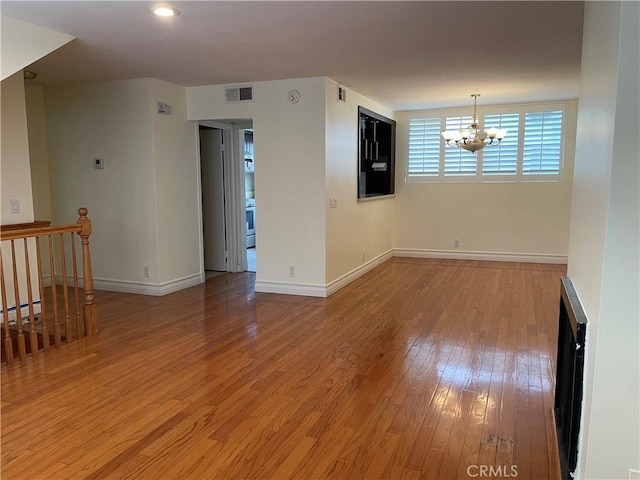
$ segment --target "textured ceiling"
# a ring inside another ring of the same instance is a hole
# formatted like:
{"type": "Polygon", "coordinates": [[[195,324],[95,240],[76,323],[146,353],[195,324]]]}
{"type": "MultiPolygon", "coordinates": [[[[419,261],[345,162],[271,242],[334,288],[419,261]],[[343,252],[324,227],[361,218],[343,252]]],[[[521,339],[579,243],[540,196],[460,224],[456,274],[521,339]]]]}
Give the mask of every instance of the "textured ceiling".
{"type": "Polygon", "coordinates": [[[471,104],[470,93],[482,92],[481,103],[488,104],[577,98],[579,88],[583,9],[583,2],[437,2],[433,1],[377,2],[304,1],[292,2],[245,2],[179,1],[171,3],[182,15],[164,20],[149,13],[153,2],[57,1],[2,1],[0,6],[2,14],[72,35],[78,38],[29,67],[39,74],[37,83],[153,77],[186,86],[233,83],[318,76],[326,76],[395,110],[471,104]]]}

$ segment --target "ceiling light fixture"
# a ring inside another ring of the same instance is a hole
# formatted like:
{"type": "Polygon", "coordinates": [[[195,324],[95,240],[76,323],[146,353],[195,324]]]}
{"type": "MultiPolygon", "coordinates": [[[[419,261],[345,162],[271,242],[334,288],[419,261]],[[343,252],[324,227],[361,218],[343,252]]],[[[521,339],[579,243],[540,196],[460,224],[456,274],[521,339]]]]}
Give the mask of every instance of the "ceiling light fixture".
{"type": "Polygon", "coordinates": [[[178,10],[170,7],[162,6],[158,6],[160,7],[154,7],[150,9],[155,15],[163,17],[170,17],[179,15],[180,13],[178,10]]]}
{"type": "Polygon", "coordinates": [[[36,77],[37,79],[38,74],[34,72],[28,70],[24,70],[23,72],[24,82],[25,86],[30,85],[36,77]]]}
{"type": "Polygon", "coordinates": [[[474,98],[474,110],[472,124],[466,128],[462,128],[457,131],[444,131],[441,134],[445,141],[447,146],[459,147],[474,153],[488,145],[499,145],[501,141],[507,133],[506,129],[491,128],[486,131],[480,131],[477,110],[477,99],[481,94],[473,94],[470,96],[474,98]]]}

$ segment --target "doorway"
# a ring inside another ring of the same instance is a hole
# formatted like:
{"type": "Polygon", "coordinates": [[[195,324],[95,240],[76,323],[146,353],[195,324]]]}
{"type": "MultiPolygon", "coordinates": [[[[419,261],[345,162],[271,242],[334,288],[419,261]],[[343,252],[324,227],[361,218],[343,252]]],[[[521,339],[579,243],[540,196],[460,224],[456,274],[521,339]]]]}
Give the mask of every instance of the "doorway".
{"type": "Polygon", "coordinates": [[[246,244],[247,260],[247,271],[256,272],[256,229],[255,194],[254,168],[255,164],[253,134],[253,129],[240,129],[241,142],[244,146],[244,177],[245,195],[247,238],[246,244]]]}
{"type": "Polygon", "coordinates": [[[224,164],[225,148],[222,129],[214,128],[200,125],[199,130],[200,142],[201,176],[203,240],[203,249],[205,274],[210,276],[212,272],[227,272],[227,244],[225,212],[224,164]]]}
{"type": "Polygon", "coordinates": [[[247,145],[246,131],[253,135],[252,120],[211,120],[199,122],[200,159],[202,215],[202,263],[207,276],[215,275],[215,272],[234,272],[255,271],[255,202],[253,182],[253,145],[251,137],[251,148],[247,145]]]}

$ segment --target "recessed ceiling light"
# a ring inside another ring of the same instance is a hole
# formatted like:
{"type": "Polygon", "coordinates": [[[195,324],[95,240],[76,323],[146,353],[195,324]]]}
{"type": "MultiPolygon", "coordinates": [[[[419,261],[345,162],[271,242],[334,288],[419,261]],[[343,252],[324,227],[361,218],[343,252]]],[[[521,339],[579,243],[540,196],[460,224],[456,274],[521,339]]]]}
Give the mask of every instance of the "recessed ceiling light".
{"type": "Polygon", "coordinates": [[[167,17],[176,16],[180,14],[180,12],[176,9],[170,7],[166,7],[163,6],[159,7],[154,7],[150,9],[155,15],[163,17],[167,17]]]}

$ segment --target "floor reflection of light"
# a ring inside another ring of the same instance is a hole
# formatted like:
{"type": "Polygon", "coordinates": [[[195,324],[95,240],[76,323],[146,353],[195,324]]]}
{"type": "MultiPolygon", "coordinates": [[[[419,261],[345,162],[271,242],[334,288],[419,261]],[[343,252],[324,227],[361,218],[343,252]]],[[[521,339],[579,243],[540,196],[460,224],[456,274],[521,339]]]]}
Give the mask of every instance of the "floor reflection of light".
{"type": "Polygon", "coordinates": [[[448,414],[457,410],[459,397],[452,389],[472,390],[476,392],[476,400],[492,407],[497,406],[497,400],[489,391],[491,385],[501,385],[503,381],[515,383],[517,378],[521,373],[525,375],[528,387],[533,393],[539,391],[543,395],[552,388],[551,382],[546,381],[545,374],[551,367],[548,352],[536,349],[528,350],[519,349],[517,353],[487,344],[480,352],[476,345],[471,353],[468,346],[453,342],[445,342],[440,339],[419,338],[413,337],[406,340],[407,350],[419,348],[419,352],[415,355],[405,357],[406,374],[409,382],[435,382],[436,393],[432,403],[448,414]],[[436,373],[436,379],[428,376],[436,373]]]}
{"type": "Polygon", "coordinates": [[[248,325],[246,326],[246,330],[247,336],[253,340],[256,340],[258,335],[258,331],[257,324],[253,323],[255,324],[248,325]]]}

